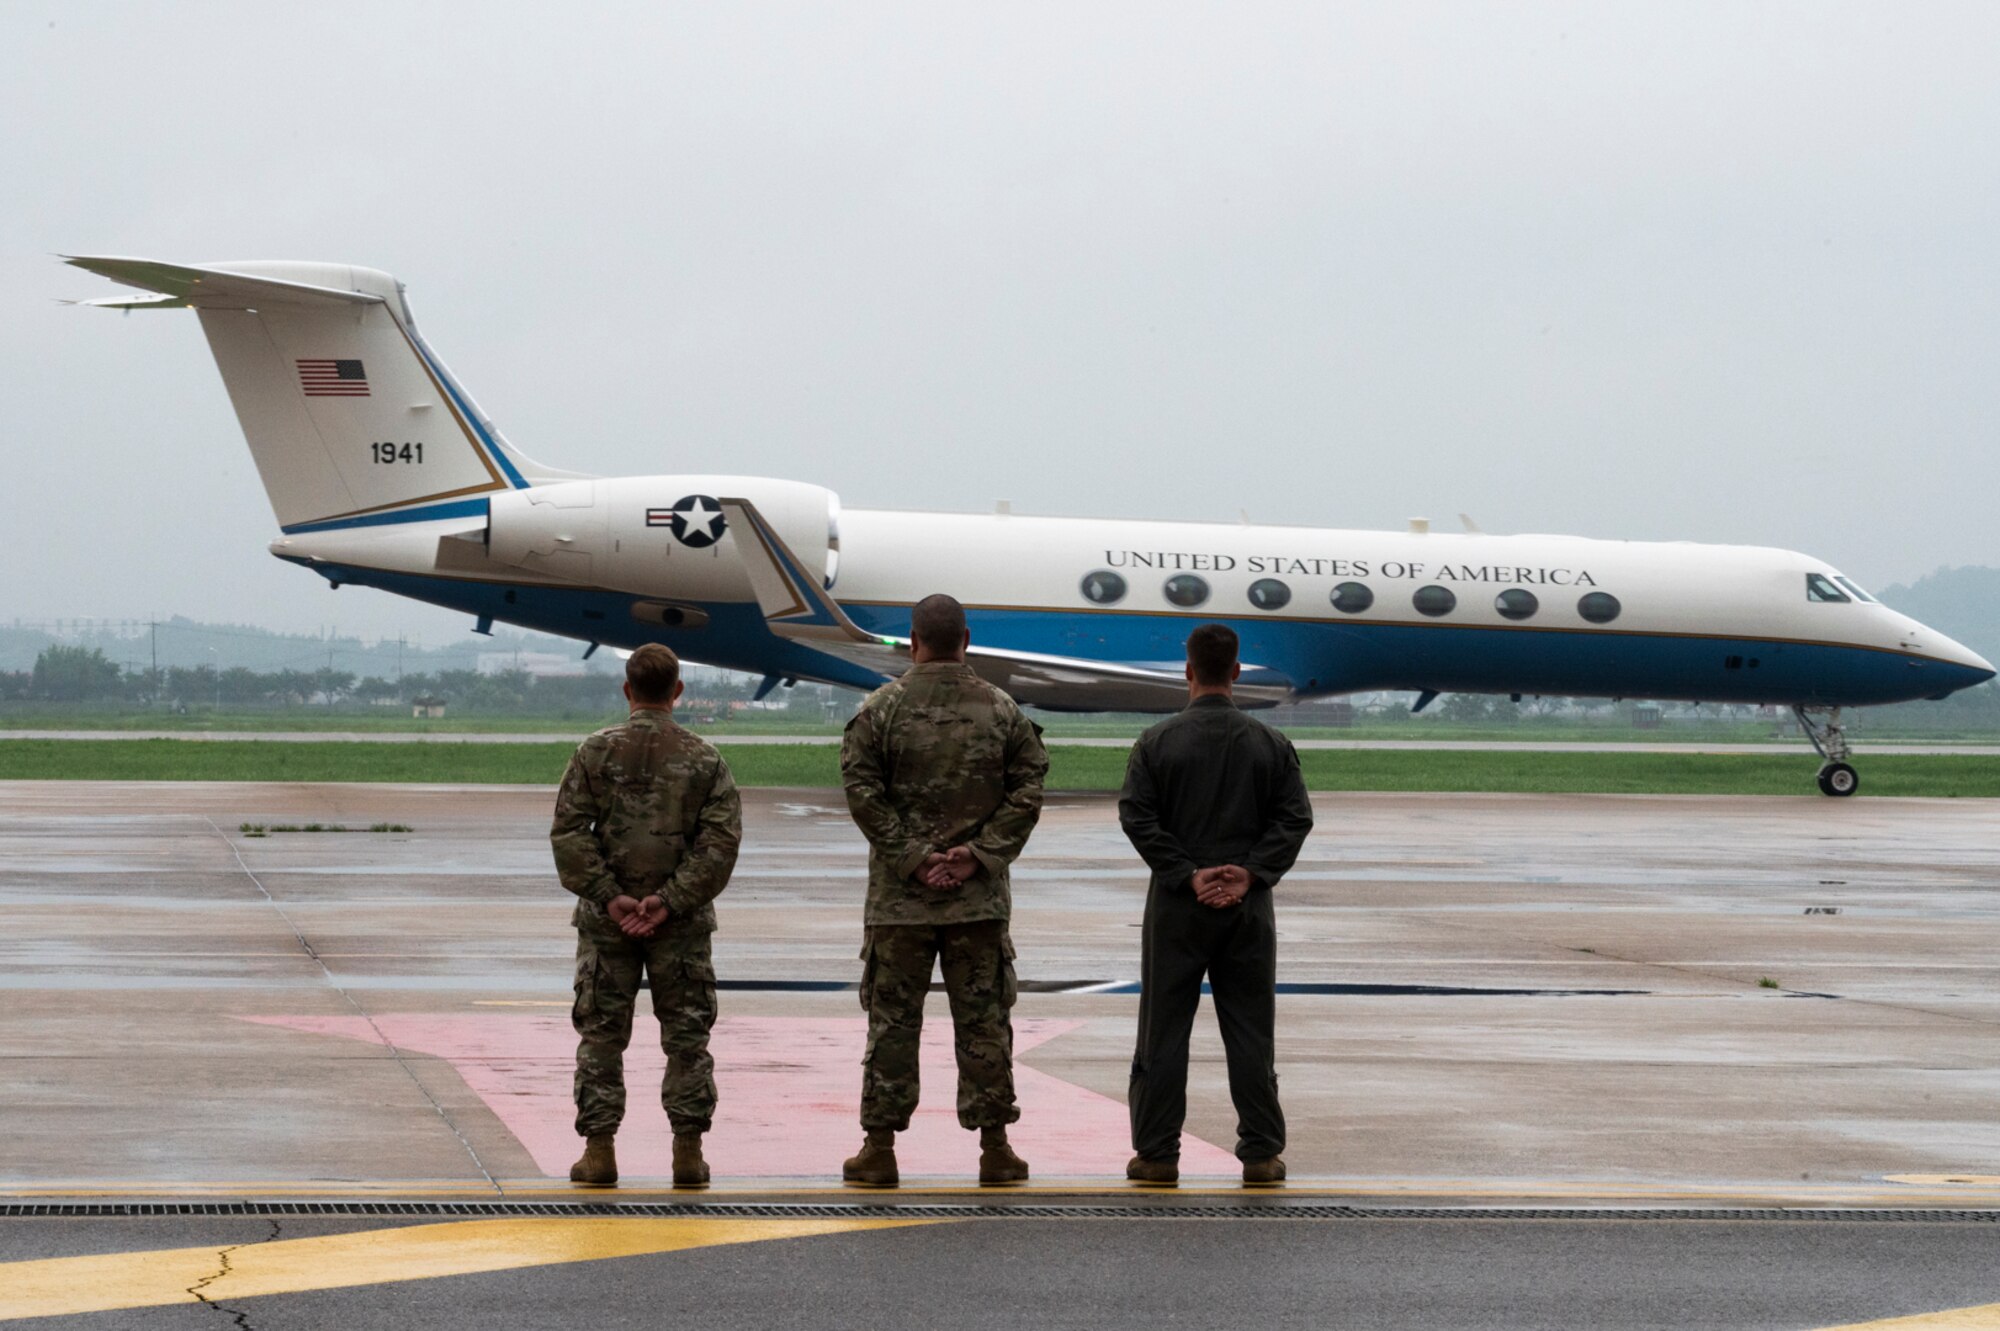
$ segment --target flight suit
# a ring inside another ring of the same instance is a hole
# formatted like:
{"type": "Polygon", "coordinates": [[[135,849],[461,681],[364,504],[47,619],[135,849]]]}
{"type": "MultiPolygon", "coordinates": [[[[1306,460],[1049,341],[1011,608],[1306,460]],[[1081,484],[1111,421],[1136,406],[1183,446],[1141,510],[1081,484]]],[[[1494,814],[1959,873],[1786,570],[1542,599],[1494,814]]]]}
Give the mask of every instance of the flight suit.
{"type": "Polygon", "coordinates": [[[1283,1153],[1286,1135],[1275,1070],[1276,927],[1271,890],[1296,860],[1314,821],[1297,756],[1290,741],[1243,713],[1224,695],[1205,695],[1144,733],[1132,748],[1119,806],[1121,826],[1151,871],[1142,932],[1141,995],[1129,1101],[1134,1150],[1147,1161],[1177,1160],[1185,1115],[1189,1044],[1204,977],[1209,981],[1225,1050],[1231,1096],[1239,1118],[1236,1155],[1245,1162],[1268,1160],[1283,1153]],[[1242,902],[1218,909],[1201,904],[1191,886],[1195,870],[1225,864],[1242,865],[1251,875],[1250,890],[1242,902]]]}
{"type": "Polygon", "coordinates": [[[960,1124],[968,1129],[1003,1127],[1019,1119],[1012,1074],[1011,1010],[1016,998],[1009,865],[1021,852],[1039,817],[1048,760],[1037,728],[1009,697],[959,662],[927,662],[870,695],[846,728],[840,758],[849,810],[870,844],[861,1002],[869,1017],[861,1111],[863,1129],[904,1131],[919,1101],[919,1036],[934,963],[940,964],[954,1022],[960,1124]],[[912,878],[930,854],[968,845],[979,867],[967,882],[939,891],[912,878]]]}
{"type": "Polygon", "coordinates": [[[561,884],[579,898],[571,919],[578,933],[572,1020],[579,1039],[575,1078],[576,1132],[584,1138],[616,1132],[626,1107],[622,1055],[629,1042],[641,977],[647,979],[668,1060],[661,1100],[676,1134],[708,1131],[717,1099],[708,1039],[718,1011],[710,942],[717,923],[712,901],[728,883],[741,840],[740,795],[719,752],[657,709],[635,708],[627,722],[586,737],[569,763],[558,795],[550,837],[561,884]],[[620,894],[640,899],[657,893],[667,905],[668,915],[651,938],[630,938],[612,921],[605,907],[620,894]]]}

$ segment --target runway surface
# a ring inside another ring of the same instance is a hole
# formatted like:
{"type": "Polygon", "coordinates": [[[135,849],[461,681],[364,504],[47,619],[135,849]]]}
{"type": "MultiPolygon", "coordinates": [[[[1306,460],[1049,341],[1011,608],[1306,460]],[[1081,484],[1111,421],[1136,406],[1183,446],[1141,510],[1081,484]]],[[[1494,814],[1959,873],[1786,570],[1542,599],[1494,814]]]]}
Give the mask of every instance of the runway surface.
{"type": "Polygon", "coordinates": [[[561,1209],[604,1197],[569,1186],[569,905],[548,867],[546,789],[0,782],[0,1204],[0,1317],[46,1313],[54,1326],[169,1326],[217,1315],[201,1298],[238,1299],[249,1326],[503,1325],[581,1317],[614,1327],[697,1307],[703,1325],[1147,1326],[1230,1316],[1244,1324],[1393,1326],[1824,1326],[2000,1302],[2000,801],[1386,794],[1315,796],[1320,826],[1281,897],[1280,1071],[1291,1128],[1291,1186],[1275,1196],[1238,1189],[1219,1044],[1205,1015],[1197,1032],[1183,1188],[1158,1195],[1121,1183],[1142,880],[1107,797],[1059,797],[1017,871],[1019,1143],[1036,1181],[1005,1200],[1030,1212],[988,1218],[970,1178],[977,1148],[953,1121],[941,1000],[927,1035],[926,1109],[900,1144],[908,1187],[889,1199],[839,1189],[838,1160],[853,1149],[862,1023],[854,992],[865,852],[830,791],[748,791],[746,855],[720,907],[717,1186],[702,1194],[664,1192],[665,1121],[643,1090],[659,1071],[642,1015],[616,1201],[707,1207],[588,1216],[561,1209]],[[406,823],[408,834],[240,834],[239,823],[406,823]],[[185,1203],[185,1215],[30,1215],[34,1207],[185,1203]],[[355,1200],[488,1206],[489,1213],[353,1214],[355,1200]]]}

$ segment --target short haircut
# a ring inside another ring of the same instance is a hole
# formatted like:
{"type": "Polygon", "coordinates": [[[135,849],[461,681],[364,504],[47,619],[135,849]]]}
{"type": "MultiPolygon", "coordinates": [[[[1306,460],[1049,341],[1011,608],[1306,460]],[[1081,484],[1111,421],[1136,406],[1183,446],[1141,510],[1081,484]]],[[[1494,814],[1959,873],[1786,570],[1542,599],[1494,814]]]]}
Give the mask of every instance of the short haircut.
{"type": "Polygon", "coordinates": [[[966,638],[966,621],[963,607],[955,598],[944,594],[933,594],[918,602],[912,610],[911,638],[934,655],[955,656],[960,650],[966,638]]]}
{"type": "Polygon", "coordinates": [[[1229,684],[1238,658],[1238,634],[1223,624],[1206,624],[1197,628],[1189,635],[1186,646],[1187,657],[1197,684],[1210,686],[1229,684]]]}
{"type": "Polygon", "coordinates": [[[664,645],[654,643],[641,646],[632,653],[626,664],[626,677],[635,702],[663,705],[672,701],[680,673],[680,663],[676,654],[664,645]]]}

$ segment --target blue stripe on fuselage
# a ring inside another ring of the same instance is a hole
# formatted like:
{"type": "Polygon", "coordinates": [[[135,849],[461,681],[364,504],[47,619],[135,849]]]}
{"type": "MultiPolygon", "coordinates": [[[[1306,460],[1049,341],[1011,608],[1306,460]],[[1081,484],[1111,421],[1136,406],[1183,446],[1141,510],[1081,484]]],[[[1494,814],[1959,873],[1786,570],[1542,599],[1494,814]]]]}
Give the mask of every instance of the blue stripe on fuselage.
{"type": "MultiPolygon", "coordinates": [[[[1450,625],[1348,624],[1262,618],[1222,618],[1240,636],[1244,660],[1282,673],[1307,696],[1383,690],[1602,696],[1777,704],[1868,705],[1928,697],[1984,682],[1986,672],[1938,661],[1840,645],[1585,631],[1526,631],[1450,625]],[[1733,655],[1744,663],[1733,670],[1724,664],[1733,655]]],[[[864,689],[881,682],[873,672],[771,635],[754,603],[703,604],[711,622],[700,628],[667,628],[633,620],[630,607],[647,598],[621,592],[504,584],[392,573],[312,562],[308,566],[334,581],[374,587],[473,615],[563,636],[628,648],[659,641],[691,660],[751,672],[812,678],[864,689]]],[[[1120,663],[1178,661],[1198,617],[968,608],[974,641],[1007,649],[1120,663]]],[[[842,607],[860,628],[884,636],[908,636],[909,608],[851,604],[842,607]]]]}
{"type": "Polygon", "coordinates": [[[280,529],[289,535],[464,517],[486,516],[489,501],[485,498],[473,499],[287,526],[280,529]]]}
{"type": "Polygon", "coordinates": [[[373,587],[473,615],[570,638],[632,649],[649,642],[663,643],[688,660],[756,673],[814,679],[869,690],[884,682],[873,672],[771,635],[756,604],[720,603],[702,606],[711,622],[699,628],[671,628],[634,620],[630,607],[651,598],[604,590],[507,584],[401,574],[287,557],[338,583],[373,587]]]}
{"type": "MultiPolygon", "coordinates": [[[[1009,649],[1120,662],[1179,662],[1190,629],[1203,622],[1224,622],[1240,636],[1242,660],[1277,671],[1306,696],[1392,690],[1630,697],[1752,703],[1866,705],[1924,698],[1983,682],[1985,672],[1934,660],[1856,647],[1609,631],[1526,630],[1457,625],[1316,622],[1273,618],[1219,617],[1214,621],[1175,615],[967,608],[968,624],[977,643],[1009,649]]],[[[851,620],[871,633],[907,637],[910,611],[901,607],[843,604],[851,620]]]]}

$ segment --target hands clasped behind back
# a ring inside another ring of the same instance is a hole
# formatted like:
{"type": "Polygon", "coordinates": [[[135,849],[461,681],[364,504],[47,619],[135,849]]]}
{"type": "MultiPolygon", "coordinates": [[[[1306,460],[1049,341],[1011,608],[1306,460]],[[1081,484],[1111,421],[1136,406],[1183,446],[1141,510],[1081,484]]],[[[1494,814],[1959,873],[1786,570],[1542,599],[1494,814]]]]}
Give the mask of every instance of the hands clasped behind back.
{"type": "Polygon", "coordinates": [[[1191,887],[1201,904],[1217,909],[1224,909],[1240,903],[1247,895],[1251,880],[1247,868],[1231,863],[1196,870],[1191,880],[1191,887]]]}
{"type": "Polygon", "coordinates": [[[978,872],[979,864],[968,846],[960,845],[943,852],[934,852],[927,857],[912,876],[921,885],[937,891],[949,891],[963,884],[978,872]]]}
{"type": "Polygon", "coordinates": [[[606,913],[626,936],[639,939],[652,937],[667,917],[667,908],[663,899],[655,893],[641,900],[622,893],[607,904],[606,913]]]}

